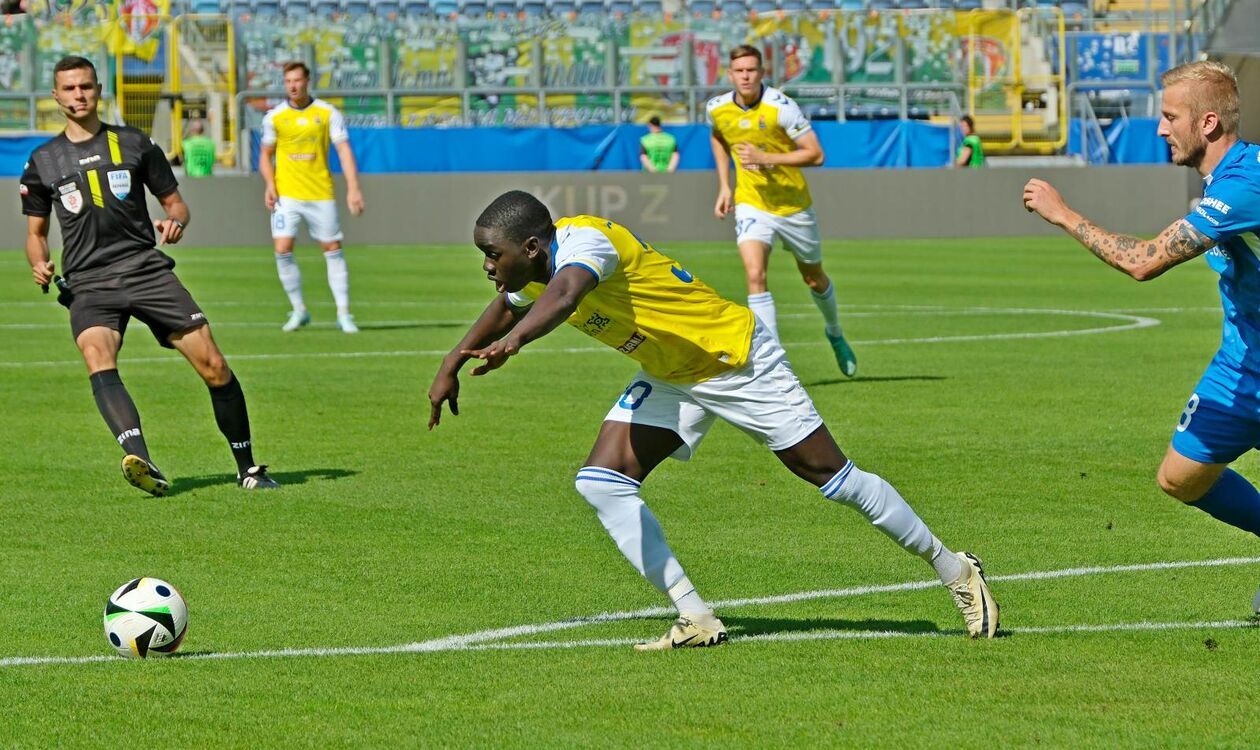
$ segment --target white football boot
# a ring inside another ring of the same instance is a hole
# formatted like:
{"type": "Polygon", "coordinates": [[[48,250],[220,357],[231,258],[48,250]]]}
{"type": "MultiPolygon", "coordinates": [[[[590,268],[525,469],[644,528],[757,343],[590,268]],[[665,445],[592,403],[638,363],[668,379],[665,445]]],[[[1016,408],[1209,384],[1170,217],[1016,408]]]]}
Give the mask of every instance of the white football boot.
{"type": "Polygon", "coordinates": [[[657,641],[637,644],[633,647],[637,651],[655,651],[716,646],[727,642],[727,632],[722,622],[711,613],[706,615],[680,615],[667,632],[657,641]]]}

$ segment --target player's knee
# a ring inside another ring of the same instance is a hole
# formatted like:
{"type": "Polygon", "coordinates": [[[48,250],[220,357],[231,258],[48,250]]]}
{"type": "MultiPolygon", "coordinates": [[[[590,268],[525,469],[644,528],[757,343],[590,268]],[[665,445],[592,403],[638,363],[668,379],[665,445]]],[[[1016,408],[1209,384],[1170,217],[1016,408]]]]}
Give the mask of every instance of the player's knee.
{"type": "Polygon", "coordinates": [[[610,514],[614,515],[637,509],[643,503],[638,496],[638,483],[618,472],[598,467],[583,467],[578,473],[575,479],[575,488],[602,517],[610,514]]]}
{"type": "Polygon", "coordinates": [[[204,360],[200,363],[198,369],[200,374],[208,385],[216,387],[227,384],[231,379],[231,371],[223,355],[216,351],[206,356],[204,360]]]}
{"type": "Polygon", "coordinates": [[[1198,501],[1205,492],[1195,483],[1188,481],[1186,477],[1174,475],[1161,466],[1157,474],[1157,483],[1160,489],[1167,495],[1184,503],[1198,501]]]}

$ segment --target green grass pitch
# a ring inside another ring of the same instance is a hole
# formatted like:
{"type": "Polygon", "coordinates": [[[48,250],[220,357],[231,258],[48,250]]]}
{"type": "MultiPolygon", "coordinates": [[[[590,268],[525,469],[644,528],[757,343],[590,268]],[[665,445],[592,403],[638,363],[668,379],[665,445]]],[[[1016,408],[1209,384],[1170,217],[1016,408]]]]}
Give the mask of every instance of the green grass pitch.
{"type": "MultiPolygon", "coordinates": [[[[859,379],[843,380],[822,337],[821,321],[787,254],[777,251],[770,270],[783,339],[794,367],[847,454],[896,485],[945,543],[983,557],[1010,636],[972,643],[943,588],[897,586],[931,579],[931,569],[782,469],[773,456],[730,427],[719,424],[691,463],[668,462],[646,483],[644,496],[701,593],[710,601],[759,600],[719,608],[733,639],[723,648],[638,655],[626,643],[660,636],[669,617],[616,615],[666,604],[621,558],[572,483],[606,410],[637,370],[632,361],[564,327],[486,378],[462,378],[461,414],[426,432],[428,386],[439,360],[493,294],[474,247],[349,248],[358,336],[338,333],[318,251],[298,248],[315,325],[294,335],[278,331],[287,310],[269,249],[176,249],[180,276],[202,305],[248,396],[258,456],[285,487],[270,495],[239,491],[204,388],[192,370],[133,321],[119,369],[138,405],[155,460],[174,482],[174,495],[154,500],[123,483],[118,450],[97,412],[62,309],[32,285],[21,253],[0,254],[0,375],[5,443],[0,527],[0,746],[178,745],[200,747],[336,746],[887,747],[1254,747],[1260,732],[1255,696],[1260,630],[1245,624],[1260,576],[1258,540],[1162,496],[1153,478],[1174,423],[1220,336],[1214,274],[1199,260],[1142,286],[1105,267],[1067,239],[829,242],[826,257],[860,364],[859,379]],[[109,657],[100,614],[110,591],[139,574],[163,577],[182,589],[191,611],[185,659],[28,664],[21,657],[109,657]],[[1211,566],[1150,569],[1150,564],[1216,560],[1211,566]],[[557,622],[603,613],[616,616],[582,625],[557,622]],[[1094,567],[1051,578],[1019,575],[1094,567]],[[380,653],[413,642],[420,650],[380,653]]],[[[657,245],[728,296],[742,300],[742,269],[730,243],[673,244],[657,236],[657,245]]],[[[1239,467],[1260,479],[1251,455],[1239,467]]]]}

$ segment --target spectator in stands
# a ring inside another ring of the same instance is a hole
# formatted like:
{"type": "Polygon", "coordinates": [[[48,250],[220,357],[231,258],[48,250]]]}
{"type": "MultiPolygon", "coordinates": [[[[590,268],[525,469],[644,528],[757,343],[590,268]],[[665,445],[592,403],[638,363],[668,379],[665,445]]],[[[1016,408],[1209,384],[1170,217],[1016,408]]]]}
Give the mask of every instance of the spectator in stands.
{"type": "Polygon", "coordinates": [[[216,145],[213,139],[204,134],[204,122],[199,119],[192,119],[188,126],[188,135],[184,138],[182,143],[183,159],[186,175],[191,178],[208,177],[212,175],[216,157],[216,145]]]}
{"type": "Polygon", "coordinates": [[[653,116],[649,119],[648,126],[649,132],[640,139],[641,150],[640,155],[640,161],[645,171],[656,173],[672,173],[676,171],[680,158],[675,136],[663,131],[659,116],[653,116]]]}
{"type": "Polygon", "coordinates": [[[959,127],[964,137],[956,155],[954,162],[954,167],[965,167],[978,168],[985,166],[985,160],[981,138],[975,134],[975,126],[974,119],[969,115],[965,115],[959,119],[959,127]]]}

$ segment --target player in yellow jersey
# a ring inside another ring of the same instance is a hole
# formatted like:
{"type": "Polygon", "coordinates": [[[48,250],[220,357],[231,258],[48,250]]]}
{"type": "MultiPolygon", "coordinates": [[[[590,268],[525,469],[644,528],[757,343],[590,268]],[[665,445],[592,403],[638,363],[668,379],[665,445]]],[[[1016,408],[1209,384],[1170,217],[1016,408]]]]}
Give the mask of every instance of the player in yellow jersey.
{"type": "Polygon", "coordinates": [[[902,547],[930,562],[955,599],[971,637],[991,637],[997,632],[999,610],[988,589],[978,558],[946,549],[894,488],[877,475],[859,470],[838,447],[794,373],[779,342],[749,309],[726,300],[675,262],[612,221],[588,215],[554,221],[545,206],[529,193],[514,191],[499,196],[478,217],[472,239],[485,256],[482,267],[499,293],[441,365],[430,389],[430,430],[440,422],[444,402],[458,415],[459,370],[470,358],[484,360],[471,371],[477,377],[501,367],[523,347],[566,322],[638,361],[641,368],[607,415],[597,439],[575,482],[626,559],[674,604],[679,618],[659,640],[637,646],[640,651],[718,645],[727,639],[726,629],[692,585],[639,492],[643,479],[668,456],[688,461],[717,417],[729,422],[767,446],[793,473],[818,487],[828,499],[849,504],[902,547]]]}
{"type": "Polygon", "coordinates": [[[287,101],[270,110],[264,118],[259,170],[265,182],[265,203],[272,214],[271,227],[279,276],[293,309],[282,330],[294,331],[310,323],[302,292],[300,270],[292,254],[300,222],[306,221],[311,238],[321,245],[326,263],[328,280],[337,308],[337,324],[345,333],[357,333],[358,329],[349,308],[348,270],[342,248],[342,234],[337,217],[334,183],[328,163],[329,144],[336,149],[347,184],[346,205],[351,214],[357,216],[364,211],[364,200],[359,188],[357,167],[343,117],[335,107],[309,94],[310,72],[303,62],[289,62],[283,68],[287,101]]]}
{"type": "Polygon", "coordinates": [[[756,47],[744,45],[731,50],[728,76],[735,90],[709,100],[705,108],[720,187],[714,213],[720,220],[735,211],[738,250],[745,266],[749,306],[777,337],[777,317],[774,301],[767,285],[768,260],[776,236],[794,254],[799,271],[825,321],[825,334],[843,374],[850,377],[856,373],[857,359],[844,337],[839,316],[834,285],[822,268],[821,241],[810,194],[801,168],[822,165],[825,156],[816,134],[796,103],[780,90],[764,85],[761,53],[756,47]],[[733,195],[730,186],[730,162],[734,158],[737,185],[733,195]]]}

